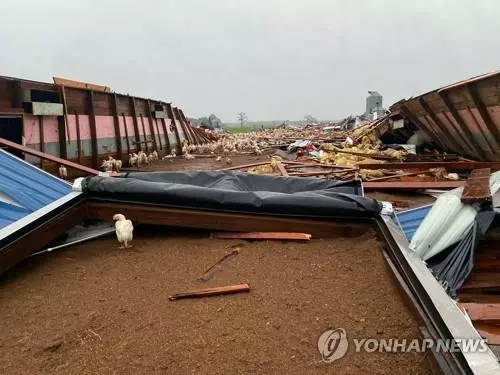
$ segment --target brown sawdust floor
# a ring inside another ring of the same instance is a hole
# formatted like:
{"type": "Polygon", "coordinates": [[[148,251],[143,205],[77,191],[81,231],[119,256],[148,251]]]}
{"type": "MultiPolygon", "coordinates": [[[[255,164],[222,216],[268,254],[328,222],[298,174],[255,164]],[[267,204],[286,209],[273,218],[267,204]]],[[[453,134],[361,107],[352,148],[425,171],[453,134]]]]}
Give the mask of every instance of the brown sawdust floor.
{"type": "Polygon", "coordinates": [[[231,374],[426,373],[430,371],[428,360],[422,353],[353,353],[352,346],[346,357],[331,364],[322,363],[315,341],[328,328],[344,327],[350,337],[419,338],[417,323],[401,298],[381,254],[375,233],[370,229],[359,238],[315,239],[307,243],[275,242],[252,242],[210,239],[207,232],[191,231],[143,226],[137,228],[133,249],[120,250],[112,236],[30,259],[0,278],[0,374],[231,374]],[[250,293],[174,301],[167,300],[170,294],[190,289],[233,284],[250,283],[250,293]],[[240,254],[233,259],[211,281],[203,282],[197,279],[205,270],[238,244],[242,244],[240,254]]]}
{"type": "MultiPolygon", "coordinates": [[[[0,374],[231,374],[428,373],[430,369],[427,356],[413,353],[354,353],[351,347],[346,357],[331,364],[322,363],[316,344],[318,336],[328,328],[344,327],[350,338],[419,338],[417,322],[403,302],[383,258],[374,232],[367,228],[367,233],[357,238],[314,239],[308,243],[274,242],[252,242],[210,239],[207,232],[142,226],[136,228],[134,246],[131,250],[119,250],[113,236],[78,245],[26,261],[0,278],[0,374]],[[234,284],[250,283],[251,293],[169,302],[170,294],[190,289],[234,284]],[[203,282],[197,279],[205,270],[239,243],[241,250],[211,281],[203,282]]],[[[192,160],[163,161],[147,168],[155,170],[203,170],[223,168],[229,166],[212,158],[199,158],[192,160]]],[[[232,166],[269,160],[269,156],[244,156],[231,156],[232,166]]],[[[370,193],[374,198],[391,200],[392,193],[370,193]]],[[[406,198],[421,203],[429,198],[413,199],[411,195],[406,198]]]]}

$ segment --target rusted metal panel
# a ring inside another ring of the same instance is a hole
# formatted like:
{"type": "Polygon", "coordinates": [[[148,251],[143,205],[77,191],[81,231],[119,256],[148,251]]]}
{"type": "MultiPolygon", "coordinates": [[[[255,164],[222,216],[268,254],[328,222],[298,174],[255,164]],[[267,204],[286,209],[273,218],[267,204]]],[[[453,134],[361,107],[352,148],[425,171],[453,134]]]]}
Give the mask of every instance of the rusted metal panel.
{"type": "Polygon", "coordinates": [[[484,168],[480,169],[474,169],[471,173],[467,180],[460,200],[464,203],[484,202],[492,200],[489,183],[490,179],[491,169],[489,168],[484,168]]]}
{"type": "Polygon", "coordinates": [[[423,130],[439,145],[449,152],[455,152],[461,155],[475,160],[490,161],[500,161],[500,70],[456,83],[398,103],[393,108],[403,114],[423,130]],[[399,111],[401,107],[403,111],[399,111]]]}

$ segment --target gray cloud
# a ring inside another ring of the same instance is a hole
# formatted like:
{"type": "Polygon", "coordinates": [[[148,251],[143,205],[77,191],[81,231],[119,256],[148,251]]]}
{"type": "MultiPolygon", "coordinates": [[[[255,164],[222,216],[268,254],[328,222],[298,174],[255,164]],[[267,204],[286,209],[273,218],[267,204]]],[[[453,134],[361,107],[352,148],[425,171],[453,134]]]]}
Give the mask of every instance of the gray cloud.
{"type": "Polygon", "coordinates": [[[418,2],[395,0],[316,0],[225,0],[115,1],[19,0],[2,4],[2,22],[0,26],[0,74],[45,81],[56,75],[109,85],[116,91],[172,101],[191,116],[202,116],[213,112],[226,121],[235,121],[236,113],[244,110],[251,120],[300,119],[307,112],[324,119],[337,119],[349,114],[362,112],[367,89],[382,92],[386,104],[474,75],[497,69],[500,61],[500,2],[485,0],[423,0],[418,2]]]}

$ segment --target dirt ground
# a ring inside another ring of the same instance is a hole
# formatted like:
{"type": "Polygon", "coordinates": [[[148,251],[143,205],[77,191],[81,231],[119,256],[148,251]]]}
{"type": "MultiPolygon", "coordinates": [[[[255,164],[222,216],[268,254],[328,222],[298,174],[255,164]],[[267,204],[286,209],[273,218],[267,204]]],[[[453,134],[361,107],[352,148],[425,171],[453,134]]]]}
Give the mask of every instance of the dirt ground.
{"type": "Polygon", "coordinates": [[[370,228],[360,238],[314,239],[308,243],[256,242],[210,239],[209,233],[145,226],[137,228],[133,249],[119,250],[114,235],[30,259],[0,278],[0,319],[3,328],[0,337],[0,374],[287,374],[430,373],[428,359],[424,354],[406,353],[355,353],[352,343],[347,356],[331,364],[322,363],[316,340],[328,328],[345,328],[349,338],[419,338],[417,323],[403,302],[384,261],[374,232],[370,228]],[[229,285],[249,282],[251,293],[172,301],[167,300],[169,295],[194,288],[229,285]],[[240,246],[241,252],[208,282],[197,280],[202,273],[236,245],[240,246]]]}

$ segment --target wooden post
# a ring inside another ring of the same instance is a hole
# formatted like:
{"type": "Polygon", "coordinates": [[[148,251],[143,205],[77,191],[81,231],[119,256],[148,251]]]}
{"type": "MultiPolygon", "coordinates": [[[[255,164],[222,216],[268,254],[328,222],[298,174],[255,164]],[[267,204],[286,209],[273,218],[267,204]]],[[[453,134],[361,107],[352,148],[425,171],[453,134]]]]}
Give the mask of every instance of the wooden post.
{"type": "Polygon", "coordinates": [[[162,117],[161,121],[164,132],[165,140],[166,151],[169,155],[171,152],[171,148],[169,139],[168,134],[168,130],[166,124],[166,119],[162,117]]]}
{"type": "Polygon", "coordinates": [[[80,127],[79,116],[76,110],[75,111],[76,125],[77,145],[78,163],[81,164],[82,162],[82,155],[81,138],[80,127]]]}
{"type": "Polygon", "coordinates": [[[61,87],[63,107],[64,111],[65,128],[67,133],[67,140],[70,145],[71,139],[71,138],[68,121],[67,116],[68,115],[66,101],[65,88],[63,84],[61,87]]]}
{"type": "Polygon", "coordinates": [[[93,91],[89,89],[88,93],[89,107],[89,121],[90,125],[91,145],[92,153],[91,157],[92,163],[92,167],[97,170],[99,168],[98,159],[98,152],[97,133],[95,113],[93,95],[93,91]]]}
{"type": "MultiPolygon", "coordinates": [[[[40,145],[39,144],[40,152],[44,153],[45,152],[44,131],[43,120],[43,116],[38,116],[39,118],[39,127],[40,145]]],[[[40,158],[40,168],[43,169],[44,163],[42,158],[40,158]]]]}
{"type": "Polygon", "coordinates": [[[59,136],[60,154],[59,156],[64,159],[67,159],[67,147],[66,138],[65,117],[67,116],[58,116],[58,130],[59,136]]]}
{"type": "Polygon", "coordinates": [[[137,119],[136,108],[135,99],[134,97],[130,97],[131,102],[132,106],[132,112],[134,128],[135,136],[135,141],[137,146],[141,149],[141,146],[139,132],[139,128],[137,119]]]}
{"type": "Polygon", "coordinates": [[[131,152],[130,142],[129,137],[126,120],[125,115],[126,114],[122,113],[122,117],[124,122],[124,126],[126,139],[127,149],[127,153],[130,154],[131,152]]]}
{"type": "Polygon", "coordinates": [[[182,151],[182,146],[175,121],[175,116],[170,103],[167,103],[166,105],[168,118],[169,117],[171,119],[173,126],[177,143],[177,155],[181,155],[182,151]]]}
{"type": "Polygon", "coordinates": [[[117,96],[115,93],[113,96],[113,103],[112,107],[114,122],[115,135],[116,143],[116,148],[118,155],[118,160],[122,160],[123,156],[122,145],[122,138],[119,124],[118,109],[118,101],[117,96]]]}
{"type": "MultiPolygon", "coordinates": [[[[153,118],[151,108],[151,103],[149,99],[147,101],[147,113],[149,124],[151,135],[153,143],[154,151],[155,149],[158,153],[158,144],[156,140],[156,136],[155,134],[153,121],[157,121],[153,118]]],[[[160,147],[161,149],[161,144],[160,147]]]]}
{"type": "Polygon", "coordinates": [[[179,120],[184,136],[185,139],[191,144],[193,144],[194,143],[181,117],[179,113],[178,108],[173,108],[174,113],[176,118],[179,120]]]}
{"type": "Polygon", "coordinates": [[[149,143],[146,134],[145,128],[144,121],[142,113],[140,114],[141,124],[143,132],[144,142],[146,152],[147,151],[149,150],[149,143]]]}

